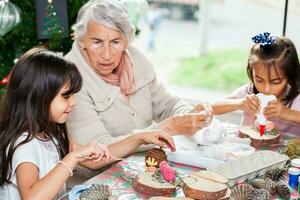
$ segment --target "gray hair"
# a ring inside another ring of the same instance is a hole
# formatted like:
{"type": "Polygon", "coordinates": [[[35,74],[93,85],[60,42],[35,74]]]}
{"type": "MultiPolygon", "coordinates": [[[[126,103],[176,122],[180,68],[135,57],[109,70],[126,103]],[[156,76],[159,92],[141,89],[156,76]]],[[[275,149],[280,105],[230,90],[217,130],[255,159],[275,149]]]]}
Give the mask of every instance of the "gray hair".
{"type": "Polygon", "coordinates": [[[92,20],[100,24],[113,29],[119,31],[124,34],[129,43],[132,41],[135,35],[135,30],[134,26],[131,22],[126,10],[124,6],[120,1],[116,0],[90,0],[84,5],[79,10],[76,22],[72,28],[74,31],[75,40],[79,39],[86,34],[88,22],[92,20]]]}

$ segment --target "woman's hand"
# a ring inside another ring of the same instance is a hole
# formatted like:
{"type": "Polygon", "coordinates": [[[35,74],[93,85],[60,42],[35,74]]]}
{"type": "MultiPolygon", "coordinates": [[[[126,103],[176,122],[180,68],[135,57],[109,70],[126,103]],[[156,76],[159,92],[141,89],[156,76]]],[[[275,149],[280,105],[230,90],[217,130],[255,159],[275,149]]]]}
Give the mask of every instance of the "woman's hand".
{"type": "Polygon", "coordinates": [[[85,161],[91,161],[91,160],[96,162],[105,159],[107,163],[111,159],[111,155],[106,145],[98,144],[96,142],[92,142],[90,143],[79,147],[79,146],[73,151],[71,152],[80,162],[85,161]]]}
{"type": "Polygon", "coordinates": [[[172,151],[175,151],[176,149],[174,141],[171,135],[160,130],[156,130],[152,131],[145,132],[139,133],[137,133],[138,138],[141,140],[142,144],[155,144],[163,148],[168,148],[172,151]]]}
{"type": "Polygon", "coordinates": [[[260,108],[260,102],[258,98],[255,94],[250,94],[252,95],[247,95],[241,102],[241,109],[248,112],[253,114],[254,115],[259,112],[260,108]]]}
{"type": "Polygon", "coordinates": [[[163,121],[159,125],[161,129],[171,135],[182,134],[192,135],[193,134],[200,129],[207,126],[209,124],[206,120],[207,116],[205,113],[201,112],[199,113],[190,113],[182,115],[176,115],[163,121]]]}
{"type": "Polygon", "coordinates": [[[207,127],[211,122],[213,117],[213,110],[211,105],[207,102],[202,102],[198,104],[193,108],[194,109],[190,112],[195,113],[201,113],[206,115],[206,119],[205,119],[207,123],[207,127]]]}
{"type": "Polygon", "coordinates": [[[275,117],[280,117],[280,116],[286,107],[283,104],[283,103],[277,100],[272,100],[274,101],[269,102],[267,106],[266,106],[264,110],[264,114],[266,118],[275,117]]]}

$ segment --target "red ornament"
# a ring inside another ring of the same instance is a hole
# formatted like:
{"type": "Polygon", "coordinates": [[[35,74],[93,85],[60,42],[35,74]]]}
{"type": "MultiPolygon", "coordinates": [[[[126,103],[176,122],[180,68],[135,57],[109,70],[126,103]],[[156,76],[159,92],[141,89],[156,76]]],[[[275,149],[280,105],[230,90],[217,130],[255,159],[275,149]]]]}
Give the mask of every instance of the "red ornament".
{"type": "Polygon", "coordinates": [[[260,135],[262,137],[265,131],[265,125],[259,125],[260,135]]]}
{"type": "Polygon", "coordinates": [[[0,82],[1,87],[2,86],[6,86],[8,83],[10,79],[11,74],[9,73],[8,75],[3,78],[0,82]]]}

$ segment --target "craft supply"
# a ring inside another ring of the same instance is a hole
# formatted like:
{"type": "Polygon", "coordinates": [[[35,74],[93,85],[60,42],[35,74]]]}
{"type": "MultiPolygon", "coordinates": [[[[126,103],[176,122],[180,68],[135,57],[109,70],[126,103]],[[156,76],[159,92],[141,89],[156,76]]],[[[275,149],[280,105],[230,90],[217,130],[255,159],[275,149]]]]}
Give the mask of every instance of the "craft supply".
{"type": "MultiPolygon", "coordinates": [[[[234,184],[245,182],[246,180],[250,180],[258,176],[262,176],[268,170],[274,168],[283,168],[288,160],[288,156],[272,151],[262,150],[263,151],[258,151],[248,156],[244,156],[238,159],[224,163],[212,168],[208,168],[208,170],[218,173],[222,175],[229,180],[228,185],[230,187],[236,185],[234,184]]],[[[279,173],[277,176],[280,180],[281,174],[279,173]]]]}
{"type": "Polygon", "coordinates": [[[228,181],[226,178],[219,174],[207,171],[203,170],[205,171],[200,171],[190,175],[190,176],[184,178],[183,181],[183,187],[182,189],[186,197],[202,200],[211,200],[220,199],[226,196],[227,191],[228,189],[227,185],[228,181]]]}
{"type": "Polygon", "coordinates": [[[290,169],[289,167],[288,174],[288,180],[289,186],[295,189],[297,187],[298,183],[298,178],[300,174],[300,169],[292,167],[290,169]]]}
{"type": "Polygon", "coordinates": [[[164,150],[159,148],[152,148],[154,149],[149,149],[146,153],[145,157],[145,161],[146,167],[152,166],[158,168],[159,168],[159,164],[163,161],[167,161],[167,156],[164,150]]]}
{"type": "Polygon", "coordinates": [[[108,186],[107,185],[97,184],[93,184],[87,189],[82,191],[79,197],[79,200],[108,200],[111,195],[111,193],[108,186]]]}
{"type": "Polygon", "coordinates": [[[253,191],[248,198],[248,199],[255,200],[253,199],[262,200],[269,200],[271,199],[271,195],[269,191],[265,189],[257,189],[253,191]]]}
{"type": "Polygon", "coordinates": [[[176,177],[176,173],[175,170],[171,167],[170,166],[167,161],[162,161],[160,164],[160,171],[163,177],[166,181],[171,182],[175,181],[176,177]]]}
{"type": "Polygon", "coordinates": [[[257,118],[259,123],[259,127],[260,137],[262,137],[265,131],[266,119],[264,115],[262,114],[257,114],[257,118]]]}
{"type": "Polygon", "coordinates": [[[260,110],[258,114],[256,116],[259,123],[259,129],[261,138],[265,132],[266,118],[263,113],[264,109],[268,104],[270,101],[275,100],[276,100],[276,97],[273,95],[264,95],[263,93],[259,93],[255,96],[257,96],[260,102],[260,110]]]}
{"type": "Polygon", "coordinates": [[[285,200],[290,200],[291,198],[291,192],[289,186],[284,183],[283,181],[279,181],[277,184],[277,191],[281,197],[285,200]]]}
{"type": "Polygon", "coordinates": [[[285,169],[281,168],[274,168],[267,170],[264,176],[264,178],[268,178],[276,182],[283,180],[285,180],[286,175],[287,173],[285,169]]]}
{"type": "Polygon", "coordinates": [[[230,194],[231,199],[239,199],[237,200],[246,199],[250,199],[251,194],[255,191],[255,188],[248,184],[242,184],[238,185],[232,188],[231,195],[230,194]]]}
{"type": "MultiPolygon", "coordinates": [[[[299,195],[300,193],[300,184],[298,184],[298,190],[299,195]]],[[[298,183],[300,182],[300,175],[298,178],[298,183]]]]}
{"type": "Polygon", "coordinates": [[[295,159],[291,160],[291,166],[296,168],[300,169],[300,159],[295,159]]]}
{"type": "Polygon", "coordinates": [[[294,139],[289,140],[286,148],[284,151],[285,154],[289,156],[290,159],[294,159],[298,157],[300,157],[300,139],[298,139],[294,138],[294,139]]]}

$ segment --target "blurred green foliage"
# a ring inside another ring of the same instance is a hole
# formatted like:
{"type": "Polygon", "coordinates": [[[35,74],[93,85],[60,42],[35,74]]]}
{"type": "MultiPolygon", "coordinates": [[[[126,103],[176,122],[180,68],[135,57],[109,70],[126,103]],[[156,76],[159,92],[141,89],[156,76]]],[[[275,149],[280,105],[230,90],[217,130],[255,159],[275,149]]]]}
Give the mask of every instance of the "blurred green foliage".
{"type": "Polygon", "coordinates": [[[241,49],[226,49],[224,50],[220,50],[214,51],[202,57],[184,58],[179,61],[179,67],[172,73],[170,78],[172,83],[179,85],[191,86],[192,87],[215,89],[216,90],[230,91],[248,82],[246,70],[248,55],[248,51],[241,49]]]}

